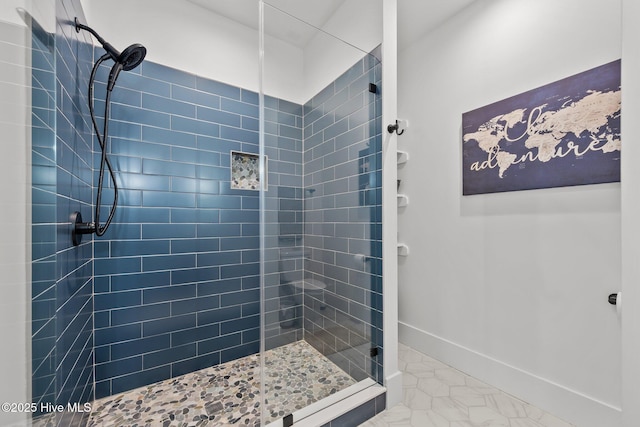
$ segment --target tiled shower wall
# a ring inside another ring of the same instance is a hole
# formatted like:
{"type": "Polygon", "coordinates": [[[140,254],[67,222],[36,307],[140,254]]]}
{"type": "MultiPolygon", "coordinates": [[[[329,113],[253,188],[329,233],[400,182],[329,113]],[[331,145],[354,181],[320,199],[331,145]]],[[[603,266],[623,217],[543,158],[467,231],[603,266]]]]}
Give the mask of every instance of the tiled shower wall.
{"type": "Polygon", "coordinates": [[[55,290],[56,280],[56,172],[55,151],[56,139],[55,126],[56,102],[55,49],[54,36],[34,28],[32,36],[32,272],[32,395],[33,401],[39,404],[43,402],[55,402],[55,373],[56,361],[55,346],[56,329],[55,318],[56,294],[55,290]]]}
{"type": "MultiPolygon", "coordinates": [[[[109,147],[120,190],[116,217],[106,235],[73,248],[70,243],[69,214],[80,210],[86,222],[92,218],[99,154],[92,150],[86,93],[90,68],[102,49],[93,50],[67,23],[82,14],[77,0],[59,0],[56,46],[56,103],[52,103],[53,89],[34,88],[34,270],[34,401],[54,398],[57,403],[88,401],[92,393],[92,348],[95,352],[96,398],[108,395],[258,352],[259,346],[259,192],[230,189],[230,150],[258,154],[258,94],[146,61],[138,69],[122,73],[113,92],[109,147]],[[56,110],[57,128],[49,121],[56,110]]],[[[366,373],[381,376],[381,357],[371,359],[368,349],[381,345],[380,210],[380,145],[379,96],[368,91],[370,82],[379,82],[379,66],[366,57],[304,107],[271,97],[265,98],[265,153],[268,158],[268,190],[265,194],[265,274],[267,349],[303,338],[302,324],[307,339],[358,379],[366,373]],[[310,293],[302,299],[301,291],[281,284],[301,279],[305,275],[329,284],[320,297],[310,293]],[[303,159],[303,123],[306,148],[303,159]],[[306,209],[307,230],[303,230],[306,209]]],[[[34,70],[34,78],[51,79],[52,61],[47,72],[46,46],[38,46],[33,57],[43,66],[34,70]]],[[[104,189],[102,219],[107,217],[113,189],[104,189]]],[[[96,97],[104,98],[105,84],[96,84],[96,97]]],[[[98,82],[106,81],[107,66],[98,73],[98,82]]],[[[101,116],[105,103],[96,101],[96,112],[101,116]]]]}
{"type": "MultiPolygon", "coordinates": [[[[62,0],[56,2],[56,35],[46,34],[34,24],[32,58],[32,155],[33,201],[32,216],[33,263],[32,268],[32,367],[33,371],[32,394],[34,402],[55,404],[80,403],[91,401],[93,397],[93,271],[92,245],[89,241],[75,248],[71,245],[69,222],[70,214],[92,204],[92,141],[85,93],[92,60],[92,50],[68,23],[76,16],[83,17],[79,0],[62,0]]],[[[73,425],[79,421],[72,419],[59,420],[62,425],[73,425]]],[[[78,412],[70,417],[81,417],[78,412]]]]}
{"type": "Polygon", "coordinates": [[[305,224],[304,243],[308,254],[304,270],[306,280],[324,283],[326,287],[322,293],[306,293],[304,299],[304,334],[306,340],[357,380],[370,376],[382,383],[382,292],[381,143],[381,99],[380,95],[381,67],[376,57],[379,52],[375,51],[370,55],[366,56],[304,105],[304,156],[305,224]]]}
{"type": "Polygon", "coordinates": [[[265,261],[264,265],[265,297],[265,349],[270,349],[303,339],[302,326],[302,291],[288,284],[292,281],[300,281],[303,276],[303,234],[302,149],[303,145],[302,136],[303,111],[302,106],[281,99],[265,96],[265,154],[268,159],[268,189],[265,193],[265,261]]]}
{"type": "MultiPolygon", "coordinates": [[[[138,69],[121,74],[113,94],[110,128],[112,161],[117,172],[120,202],[113,224],[104,237],[95,239],[95,290],[96,396],[101,397],[259,352],[259,259],[259,191],[231,189],[230,151],[258,154],[258,94],[146,61],[138,69]]],[[[300,207],[286,205],[301,195],[301,119],[286,101],[271,99],[268,134],[279,146],[269,152],[268,200],[293,215],[277,213],[274,219],[280,226],[272,231],[299,240],[302,232],[300,207]],[[277,121],[292,120],[292,126],[277,121]]],[[[293,330],[285,330],[287,343],[301,336],[293,330]]],[[[105,85],[98,85],[97,98],[104,97],[105,85]]],[[[99,81],[105,81],[107,68],[97,76],[99,81]]],[[[105,105],[99,102],[97,109],[100,115],[105,105]]],[[[275,340],[281,331],[275,330],[275,340]]]]}

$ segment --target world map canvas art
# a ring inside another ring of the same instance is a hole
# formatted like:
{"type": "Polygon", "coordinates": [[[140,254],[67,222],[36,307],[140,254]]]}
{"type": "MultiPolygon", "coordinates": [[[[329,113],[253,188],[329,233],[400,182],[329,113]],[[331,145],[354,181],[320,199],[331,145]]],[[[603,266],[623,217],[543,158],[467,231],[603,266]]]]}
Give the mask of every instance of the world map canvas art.
{"type": "Polygon", "coordinates": [[[463,195],[467,195],[613,182],[620,181],[621,141],[620,137],[621,87],[620,60],[618,60],[463,114],[462,120],[463,158],[463,195]]]}

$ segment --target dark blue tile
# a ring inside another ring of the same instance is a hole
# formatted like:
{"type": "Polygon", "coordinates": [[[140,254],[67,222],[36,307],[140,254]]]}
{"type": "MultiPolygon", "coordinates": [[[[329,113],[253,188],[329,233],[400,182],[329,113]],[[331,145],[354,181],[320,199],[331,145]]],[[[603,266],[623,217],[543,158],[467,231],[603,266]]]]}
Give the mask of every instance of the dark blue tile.
{"type": "Polygon", "coordinates": [[[111,276],[111,291],[117,291],[162,286],[170,285],[171,281],[171,276],[169,271],[164,272],[149,272],[134,274],[115,275],[111,276]]]}
{"type": "Polygon", "coordinates": [[[220,249],[223,251],[229,251],[245,249],[259,249],[259,237],[225,237],[220,239],[220,249]]]}
{"type": "Polygon", "coordinates": [[[119,104],[113,104],[111,111],[111,121],[117,121],[130,122],[167,129],[170,127],[170,115],[168,114],[158,112],[140,108],[119,104]]]}
{"type": "Polygon", "coordinates": [[[94,295],[94,310],[98,311],[114,309],[135,306],[142,304],[142,295],[141,291],[124,291],[122,292],[112,292],[105,294],[98,294],[94,295]]]}
{"type": "Polygon", "coordinates": [[[241,125],[242,129],[248,130],[251,131],[259,131],[259,120],[255,119],[249,117],[243,116],[241,121],[241,125]]]}
{"type": "Polygon", "coordinates": [[[196,299],[173,301],[171,306],[172,315],[185,314],[214,309],[220,307],[220,297],[217,295],[210,296],[198,296],[196,299]]]}
{"type": "Polygon", "coordinates": [[[188,329],[177,332],[171,333],[171,339],[174,346],[185,345],[183,344],[193,343],[217,337],[220,335],[219,330],[219,324],[212,324],[204,326],[188,329]]]}
{"type": "Polygon", "coordinates": [[[144,206],[151,207],[164,207],[171,208],[175,207],[190,208],[196,207],[196,196],[191,193],[183,193],[159,191],[143,191],[143,200],[144,206]]]}
{"type": "Polygon", "coordinates": [[[196,224],[142,224],[142,235],[143,239],[160,239],[183,238],[192,238],[196,237],[196,224]]]}
{"type": "Polygon", "coordinates": [[[217,223],[219,220],[219,211],[216,209],[171,209],[170,213],[171,215],[171,223],[217,223]]]}
{"type": "Polygon", "coordinates": [[[220,126],[220,138],[255,144],[258,144],[259,140],[259,136],[258,132],[249,131],[237,128],[230,127],[226,126],[220,126]]]}
{"type": "Polygon", "coordinates": [[[252,329],[259,327],[260,320],[260,316],[253,316],[249,317],[227,321],[221,323],[221,334],[224,335],[240,331],[252,329]]]}
{"type": "MultiPolygon", "coordinates": [[[[142,62],[142,75],[148,77],[158,80],[164,81],[183,86],[193,88],[195,88],[195,75],[149,61],[142,62]]],[[[175,88],[173,88],[174,92],[175,88]]]]}
{"type": "Polygon", "coordinates": [[[257,223],[259,220],[259,212],[254,210],[245,210],[225,209],[220,211],[220,223],[257,223]]]}
{"type": "MultiPolygon", "coordinates": [[[[199,106],[197,109],[196,119],[206,121],[212,123],[230,126],[235,127],[241,127],[241,117],[239,114],[235,114],[235,112],[223,111],[217,109],[213,109],[199,106]]],[[[225,101],[230,101],[226,99],[222,99],[222,105],[225,106],[225,101]]]]}
{"type": "Polygon", "coordinates": [[[220,96],[200,91],[178,86],[172,86],[172,98],[178,100],[185,101],[210,108],[220,108],[220,96]]]}
{"type": "Polygon", "coordinates": [[[176,315],[176,313],[172,313],[172,316],[167,318],[156,320],[147,321],[143,323],[143,336],[146,337],[162,334],[171,333],[177,331],[194,328],[196,325],[196,314],[176,315]]]}
{"type": "Polygon", "coordinates": [[[145,126],[141,128],[141,137],[143,141],[154,142],[176,146],[195,148],[196,146],[196,136],[191,133],[179,132],[175,130],[169,130],[145,126]]]}
{"type": "Polygon", "coordinates": [[[131,72],[121,73],[118,80],[118,88],[122,87],[128,89],[137,90],[146,93],[150,93],[162,96],[169,97],[170,95],[170,84],[165,82],[141,76],[131,72]]]}
{"type": "Polygon", "coordinates": [[[220,362],[220,356],[219,352],[214,352],[216,353],[212,353],[192,358],[177,362],[172,364],[172,373],[174,377],[182,375],[209,367],[218,365],[220,362]]]}
{"type": "Polygon", "coordinates": [[[234,264],[241,264],[241,252],[237,251],[229,251],[227,252],[219,252],[199,253],[195,256],[197,256],[197,264],[199,267],[210,266],[216,266],[234,264]]]}
{"type": "Polygon", "coordinates": [[[144,304],[148,304],[160,302],[164,302],[184,299],[193,298],[196,296],[196,285],[191,285],[173,286],[149,289],[145,289],[143,292],[143,298],[144,304]]]}
{"type": "Polygon", "coordinates": [[[255,329],[250,329],[242,331],[242,340],[243,344],[251,343],[260,341],[260,328],[253,328],[255,329]]]}
{"type": "Polygon", "coordinates": [[[97,346],[106,345],[138,338],[141,338],[142,329],[140,324],[132,324],[123,326],[100,329],[95,329],[95,345],[97,346]]]}
{"type": "Polygon", "coordinates": [[[173,116],[171,119],[171,128],[172,130],[185,132],[213,137],[219,136],[220,132],[220,125],[201,120],[197,120],[181,117],[173,116]]]}
{"type": "Polygon", "coordinates": [[[139,371],[142,369],[142,356],[138,356],[125,359],[121,359],[106,363],[96,364],[95,369],[96,381],[101,381],[107,379],[139,371]]]}
{"type": "Polygon", "coordinates": [[[301,116],[303,115],[303,109],[302,105],[290,102],[280,98],[278,105],[278,109],[283,112],[294,115],[301,116]]]}
{"type": "Polygon", "coordinates": [[[255,342],[234,347],[228,348],[221,351],[221,363],[222,363],[255,354],[260,351],[260,345],[259,340],[255,342]]]}
{"type": "Polygon", "coordinates": [[[221,294],[222,293],[238,291],[242,289],[242,278],[232,278],[230,279],[218,280],[210,282],[198,284],[198,295],[200,296],[221,294]]]}
{"type": "Polygon", "coordinates": [[[196,356],[196,343],[166,349],[146,354],[143,357],[143,361],[144,369],[148,369],[196,356]]]}
{"type": "Polygon", "coordinates": [[[110,313],[107,311],[97,311],[95,312],[94,313],[94,328],[98,329],[103,328],[109,327],[110,325],[110,313]]]}
{"type": "MultiPolygon", "coordinates": [[[[209,159],[202,158],[200,151],[193,149],[178,147],[171,147],[171,160],[173,161],[185,163],[198,163],[205,162],[209,159]]],[[[179,190],[172,187],[172,191],[186,191],[184,190],[179,190]]],[[[194,189],[190,189],[187,191],[195,192],[195,188],[194,189]]]]}
{"type": "MultiPolygon", "coordinates": [[[[131,256],[140,255],[152,255],[169,254],[170,242],[169,240],[159,240],[116,240],[111,242],[111,257],[131,256]]],[[[143,268],[144,266],[144,259],[143,261],[143,268]]]]}
{"type": "Polygon", "coordinates": [[[224,180],[230,180],[230,169],[227,167],[220,167],[201,165],[196,165],[196,177],[201,179],[224,180]]]}
{"type": "Polygon", "coordinates": [[[122,359],[170,347],[171,339],[169,334],[165,334],[146,338],[138,339],[112,345],[111,347],[111,359],[114,360],[122,359]]]}
{"type": "Polygon", "coordinates": [[[149,94],[142,94],[142,108],[154,111],[177,115],[193,118],[196,118],[196,109],[195,105],[172,99],[149,94]]]}
{"type": "Polygon", "coordinates": [[[230,278],[247,276],[254,275],[258,275],[260,272],[260,267],[259,263],[254,263],[250,264],[232,265],[223,266],[221,267],[220,276],[222,279],[226,279],[230,278]]]}
{"type": "Polygon", "coordinates": [[[154,160],[150,159],[143,159],[143,172],[146,174],[156,175],[175,176],[196,178],[196,165],[193,164],[154,160]]]}
{"type": "MultiPolygon", "coordinates": [[[[198,135],[197,140],[198,148],[204,150],[216,152],[226,155],[227,159],[230,151],[233,150],[241,150],[241,143],[237,141],[233,141],[229,140],[198,135]]],[[[230,164],[227,160],[226,165],[230,164]]]]}
{"type": "Polygon", "coordinates": [[[171,369],[169,365],[156,368],[142,371],[112,379],[112,394],[116,394],[139,387],[154,383],[171,377],[171,369]]]}
{"type": "Polygon", "coordinates": [[[141,140],[142,136],[142,126],[137,123],[131,123],[123,121],[114,121],[109,123],[109,137],[117,137],[136,140],[141,140]]]}
{"type": "Polygon", "coordinates": [[[197,313],[197,324],[202,326],[214,323],[218,323],[232,319],[236,319],[240,318],[241,314],[241,306],[234,306],[232,307],[215,309],[211,310],[203,311],[197,313]]]}
{"type": "Polygon", "coordinates": [[[210,281],[219,279],[219,267],[209,267],[200,265],[196,268],[180,270],[175,270],[171,272],[172,280],[172,285],[176,285],[180,284],[210,281]]]}
{"type": "Polygon", "coordinates": [[[96,275],[104,275],[111,274],[115,272],[122,274],[125,273],[130,273],[141,272],[141,257],[131,257],[129,258],[114,258],[96,259],[94,262],[94,270],[96,275]]]}
{"type": "Polygon", "coordinates": [[[168,210],[161,207],[137,207],[119,206],[116,212],[116,222],[133,223],[170,223],[170,213],[168,210]]]}
{"type": "Polygon", "coordinates": [[[187,239],[173,240],[171,243],[171,253],[175,254],[184,253],[209,252],[218,251],[220,246],[220,239],[216,238],[198,238],[194,239],[187,239]]]}
{"type": "Polygon", "coordinates": [[[151,271],[175,269],[183,269],[194,268],[196,265],[196,258],[195,254],[184,254],[180,255],[172,255],[150,256],[146,256],[142,258],[142,265],[143,271],[151,271]]]}
{"type": "Polygon", "coordinates": [[[259,110],[257,105],[237,101],[225,98],[221,98],[221,110],[242,115],[258,119],[258,114],[259,110]]]}
{"type": "Polygon", "coordinates": [[[196,228],[198,237],[216,237],[233,236],[237,236],[241,235],[241,224],[197,224],[196,228]]]}
{"type": "Polygon", "coordinates": [[[95,394],[96,394],[95,398],[97,399],[111,395],[111,379],[103,381],[97,382],[96,381],[95,388],[95,394]]]}
{"type": "Polygon", "coordinates": [[[242,198],[235,196],[214,195],[204,194],[200,194],[196,196],[197,200],[197,205],[199,208],[212,209],[241,209],[242,198]]]}
{"type": "Polygon", "coordinates": [[[238,292],[230,293],[221,295],[220,300],[221,306],[226,307],[241,304],[255,302],[259,301],[260,294],[258,289],[254,289],[252,290],[245,290],[238,292]]]}
{"type": "Polygon", "coordinates": [[[161,303],[159,304],[147,305],[137,306],[137,307],[114,310],[111,313],[111,319],[114,326],[122,325],[130,323],[139,322],[166,317],[170,315],[170,303],[161,303]]]}
{"type": "Polygon", "coordinates": [[[199,90],[211,93],[225,97],[240,100],[240,88],[219,82],[207,79],[200,77],[196,77],[196,88],[199,90]]]}
{"type": "Polygon", "coordinates": [[[197,342],[197,348],[199,356],[200,355],[220,351],[230,347],[241,345],[242,341],[241,333],[234,333],[234,334],[223,336],[197,342]]]}
{"type": "Polygon", "coordinates": [[[259,94],[256,92],[245,89],[241,89],[241,101],[255,105],[258,105],[259,101],[259,94]]]}

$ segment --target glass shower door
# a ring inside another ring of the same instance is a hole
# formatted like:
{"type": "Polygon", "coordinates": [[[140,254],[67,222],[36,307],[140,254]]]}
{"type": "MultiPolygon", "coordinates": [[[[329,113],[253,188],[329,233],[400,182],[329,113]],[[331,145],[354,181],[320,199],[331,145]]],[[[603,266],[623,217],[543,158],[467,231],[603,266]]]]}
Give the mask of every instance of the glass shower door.
{"type": "Polygon", "coordinates": [[[297,421],[382,379],[382,339],[381,106],[381,71],[378,44],[358,48],[331,34],[328,29],[344,18],[346,1],[341,7],[315,8],[309,3],[296,10],[283,2],[269,1],[264,3],[262,86],[262,113],[261,153],[264,160],[266,184],[261,193],[263,231],[262,235],[263,335],[263,423],[297,421]]]}

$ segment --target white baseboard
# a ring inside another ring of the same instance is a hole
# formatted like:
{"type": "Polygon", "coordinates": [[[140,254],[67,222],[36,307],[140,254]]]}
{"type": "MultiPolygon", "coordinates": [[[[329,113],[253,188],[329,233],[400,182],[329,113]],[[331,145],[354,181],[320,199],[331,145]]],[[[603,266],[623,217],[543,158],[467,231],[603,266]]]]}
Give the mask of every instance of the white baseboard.
{"type": "Polygon", "coordinates": [[[403,398],[402,381],[402,372],[398,371],[390,375],[386,376],[385,380],[386,396],[386,408],[389,409],[397,404],[402,402],[403,398]]]}
{"type": "Polygon", "coordinates": [[[616,427],[622,425],[621,409],[598,400],[490,357],[399,321],[399,341],[422,353],[426,354],[497,388],[579,427],[616,427]]]}

